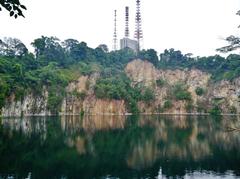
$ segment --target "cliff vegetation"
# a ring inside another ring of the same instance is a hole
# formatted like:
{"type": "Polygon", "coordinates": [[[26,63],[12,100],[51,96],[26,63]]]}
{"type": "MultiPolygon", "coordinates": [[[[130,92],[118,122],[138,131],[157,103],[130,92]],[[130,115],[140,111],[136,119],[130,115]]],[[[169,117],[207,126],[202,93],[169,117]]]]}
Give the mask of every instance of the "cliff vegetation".
{"type": "Polygon", "coordinates": [[[103,44],[94,49],[87,46],[86,42],[80,42],[74,39],[69,39],[62,41],[54,37],[47,37],[43,36],[31,42],[34,49],[34,54],[30,53],[26,47],[20,40],[13,38],[6,38],[0,41],[0,110],[3,116],[24,115],[76,114],[92,113],[97,114],[110,113],[110,114],[143,113],[187,113],[192,112],[221,114],[219,113],[237,113],[239,104],[240,70],[240,55],[232,54],[225,58],[218,55],[207,57],[192,57],[191,54],[182,54],[180,51],[172,49],[166,50],[158,56],[157,52],[154,49],[142,50],[137,57],[134,52],[129,49],[114,51],[109,51],[107,46],[103,44]]]}

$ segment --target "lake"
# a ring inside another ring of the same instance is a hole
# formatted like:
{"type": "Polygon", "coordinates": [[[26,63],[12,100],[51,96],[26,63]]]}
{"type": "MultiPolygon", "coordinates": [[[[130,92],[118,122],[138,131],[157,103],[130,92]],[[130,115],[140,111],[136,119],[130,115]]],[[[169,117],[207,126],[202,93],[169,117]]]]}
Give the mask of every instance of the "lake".
{"type": "Polygon", "coordinates": [[[228,117],[214,118],[207,116],[156,116],[89,116],[33,117],[1,119],[0,132],[0,179],[9,177],[22,179],[27,177],[39,179],[47,178],[52,179],[68,179],[81,178],[112,179],[119,178],[124,179],[141,178],[143,179],[160,178],[240,178],[240,132],[227,130],[229,127],[240,128],[240,120],[236,117],[228,117]]]}

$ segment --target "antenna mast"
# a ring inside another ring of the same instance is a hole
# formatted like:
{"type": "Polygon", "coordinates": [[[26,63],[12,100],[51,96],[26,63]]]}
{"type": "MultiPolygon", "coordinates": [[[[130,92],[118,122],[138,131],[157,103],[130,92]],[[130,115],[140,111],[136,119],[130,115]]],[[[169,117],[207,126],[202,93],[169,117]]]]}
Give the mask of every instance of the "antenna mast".
{"type": "Polygon", "coordinates": [[[114,28],[113,43],[113,50],[116,51],[117,49],[117,10],[114,10],[114,28]]]}
{"type": "Polygon", "coordinates": [[[143,38],[142,26],[142,22],[140,8],[140,0],[136,0],[136,17],[135,22],[136,20],[135,34],[134,34],[138,44],[137,45],[137,54],[139,53],[140,49],[140,42],[143,38]]]}
{"type": "Polygon", "coordinates": [[[127,5],[125,8],[125,38],[129,38],[129,8],[127,5]]]}

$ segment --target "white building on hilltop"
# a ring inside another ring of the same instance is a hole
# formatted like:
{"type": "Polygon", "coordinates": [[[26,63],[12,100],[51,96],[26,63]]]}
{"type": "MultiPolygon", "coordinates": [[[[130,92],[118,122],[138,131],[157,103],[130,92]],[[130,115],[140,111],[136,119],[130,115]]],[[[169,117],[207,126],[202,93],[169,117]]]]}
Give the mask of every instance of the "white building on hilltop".
{"type": "Polygon", "coordinates": [[[128,48],[132,49],[134,52],[137,52],[138,46],[138,42],[135,40],[130,39],[126,37],[124,37],[124,38],[120,40],[120,47],[121,49],[128,48]]]}

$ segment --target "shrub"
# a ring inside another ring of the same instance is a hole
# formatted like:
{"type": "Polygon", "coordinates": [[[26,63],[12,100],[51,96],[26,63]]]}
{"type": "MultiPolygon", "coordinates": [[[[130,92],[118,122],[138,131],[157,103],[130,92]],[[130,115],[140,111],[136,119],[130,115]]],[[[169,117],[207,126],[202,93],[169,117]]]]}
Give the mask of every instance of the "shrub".
{"type": "MultiPolygon", "coordinates": [[[[112,77],[107,77],[97,80],[94,90],[96,97],[102,99],[114,99],[118,100],[122,99],[126,101],[128,110],[133,113],[135,114],[139,112],[137,106],[137,102],[142,99],[141,90],[141,89],[137,87],[133,88],[131,85],[131,82],[129,78],[124,74],[117,74],[119,75],[115,75],[112,77]]],[[[151,92],[147,91],[145,91],[145,95],[144,99],[148,100],[152,98],[151,96],[151,92]]]]}
{"type": "Polygon", "coordinates": [[[185,108],[186,106],[186,110],[189,114],[190,113],[193,111],[194,107],[191,101],[190,101],[186,104],[185,108]]]}
{"type": "Polygon", "coordinates": [[[210,115],[215,116],[221,115],[221,111],[222,112],[220,107],[216,105],[209,111],[210,115]]]}
{"type": "Polygon", "coordinates": [[[166,84],[165,80],[161,79],[157,79],[159,80],[156,80],[156,83],[158,87],[161,87],[165,85],[166,84]]]}
{"type": "Polygon", "coordinates": [[[78,98],[79,99],[84,100],[87,94],[86,95],[86,91],[79,92],[75,90],[72,92],[72,95],[78,98]]]}
{"type": "Polygon", "coordinates": [[[64,96],[64,89],[56,86],[57,87],[51,87],[49,91],[49,93],[47,105],[48,111],[49,109],[52,114],[58,114],[58,111],[60,111],[62,102],[64,97],[63,94],[64,96]]]}
{"type": "Polygon", "coordinates": [[[146,88],[143,93],[142,98],[143,101],[145,102],[149,102],[154,100],[155,99],[155,95],[153,90],[149,88],[146,88]]]}
{"type": "Polygon", "coordinates": [[[231,106],[230,109],[229,109],[231,114],[237,114],[237,108],[235,106],[231,106]]]}
{"type": "Polygon", "coordinates": [[[205,92],[203,88],[199,87],[198,86],[195,90],[195,91],[198,96],[202,96],[205,92]]]}
{"type": "Polygon", "coordinates": [[[168,101],[165,101],[163,107],[164,109],[168,109],[172,107],[173,105],[171,101],[170,100],[166,100],[168,101]]]}
{"type": "Polygon", "coordinates": [[[191,93],[187,91],[187,88],[182,84],[176,84],[173,89],[173,95],[175,95],[176,100],[189,100],[190,102],[191,98],[191,93]]]}

